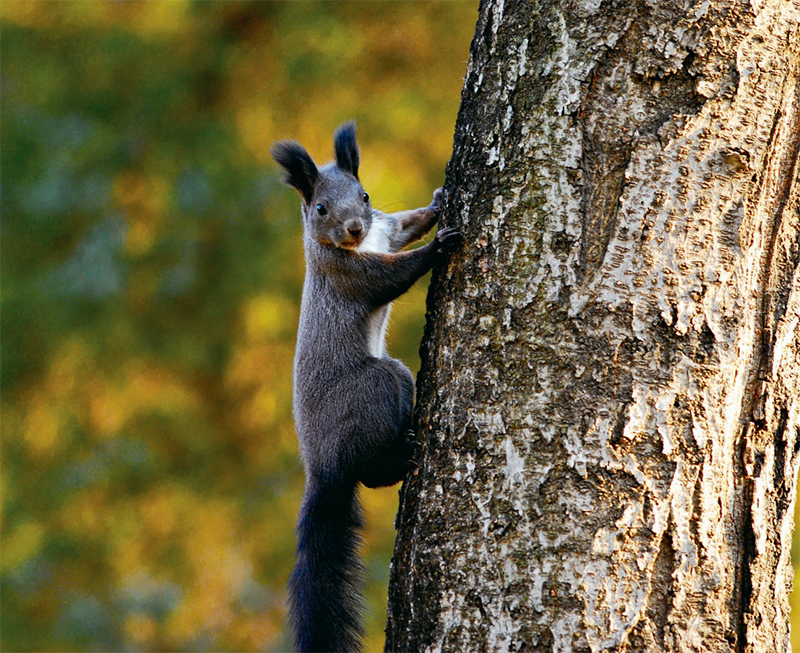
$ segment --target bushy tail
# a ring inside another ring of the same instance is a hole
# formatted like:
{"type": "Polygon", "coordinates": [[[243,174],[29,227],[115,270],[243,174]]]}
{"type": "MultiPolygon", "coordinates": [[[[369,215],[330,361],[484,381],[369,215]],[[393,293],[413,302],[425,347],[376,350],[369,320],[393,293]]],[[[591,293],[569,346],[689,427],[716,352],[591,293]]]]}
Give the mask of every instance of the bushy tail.
{"type": "Polygon", "coordinates": [[[301,653],[312,652],[352,652],[361,650],[360,599],[359,587],[363,567],[357,552],[363,520],[356,487],[321,487],[309,482],[306,489],[297,525],[298,544],[296,564],[289,581],[290,615],[294,632],[296,650],[301,653]]]}

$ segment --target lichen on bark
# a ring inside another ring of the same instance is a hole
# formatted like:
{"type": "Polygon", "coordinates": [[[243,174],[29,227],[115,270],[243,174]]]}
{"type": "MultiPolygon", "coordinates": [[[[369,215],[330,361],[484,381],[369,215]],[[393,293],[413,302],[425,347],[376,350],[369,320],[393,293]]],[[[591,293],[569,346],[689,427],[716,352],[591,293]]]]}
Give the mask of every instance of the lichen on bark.
{"type": "Polygon", "coordinates": [[[404,484],[390,591],[387,651],[519,650],[586,651],[775,651],[785,649],[788,636],[789,552],[800,440],[800,179],[800,0],[719,0],[617,3],[592,0],[487,0],[481,3],[447,175],[445,223],[462,227],[465,247],[433,278],[418,395],[419,467],[404,484]]]}

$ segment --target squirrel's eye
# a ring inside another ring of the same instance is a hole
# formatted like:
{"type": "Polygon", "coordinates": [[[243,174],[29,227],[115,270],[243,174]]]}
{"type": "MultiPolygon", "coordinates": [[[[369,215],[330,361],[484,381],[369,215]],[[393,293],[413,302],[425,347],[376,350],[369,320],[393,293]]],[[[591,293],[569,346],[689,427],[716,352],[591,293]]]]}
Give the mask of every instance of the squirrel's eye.
{"type": "Polygon", "coordinates": [[[363,195],[363,199],[366,204],[369,200],[369,196],[368,193],[364,192],[363,195]]]}
{"type": "Polygon", "coordinates": [[[316,209],[319,215],[323,216],[327,214],[327,209],[321,203],[317,204],[316,209]]]}

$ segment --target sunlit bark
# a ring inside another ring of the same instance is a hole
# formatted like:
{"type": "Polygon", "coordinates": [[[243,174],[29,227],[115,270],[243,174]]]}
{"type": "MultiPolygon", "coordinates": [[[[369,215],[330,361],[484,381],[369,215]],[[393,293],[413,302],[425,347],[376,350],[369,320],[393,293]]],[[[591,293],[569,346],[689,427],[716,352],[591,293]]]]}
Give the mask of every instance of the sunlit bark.
{"type": "Polygon", "coordinates": [[[387,651],[783,651],[788,643],[789,554],[800,441],[800,185],[797,160],[800,143],[800,2],[796,0],[735,0],[607,2],[588,0],[489,0],[481,4],[447,176],[446,224],[462,226],[464,247],[433,279],[418,396],[419,467],[403,488],[390,590],[387,651]]]}

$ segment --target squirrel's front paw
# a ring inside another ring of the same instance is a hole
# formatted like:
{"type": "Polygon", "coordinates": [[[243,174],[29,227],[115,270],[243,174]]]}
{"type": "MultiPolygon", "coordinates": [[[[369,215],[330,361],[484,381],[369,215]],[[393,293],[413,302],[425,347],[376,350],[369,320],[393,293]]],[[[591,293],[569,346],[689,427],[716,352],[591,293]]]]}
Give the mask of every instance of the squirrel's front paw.
{"type": "Polygon", "coordinates": [[[449,227],[439,230],[436,234],[434,242],[436,243],[436,253],[451,253],[460,244],[463,238],[459,228],[449,227]]]}
{"type": "Polygon", "coordinates": [[[427,208],[430,210],[438,217],[441,212],[443,208],[444,197],[442,188],[439,188],[434,191],[432,201],[427,208]]]}

